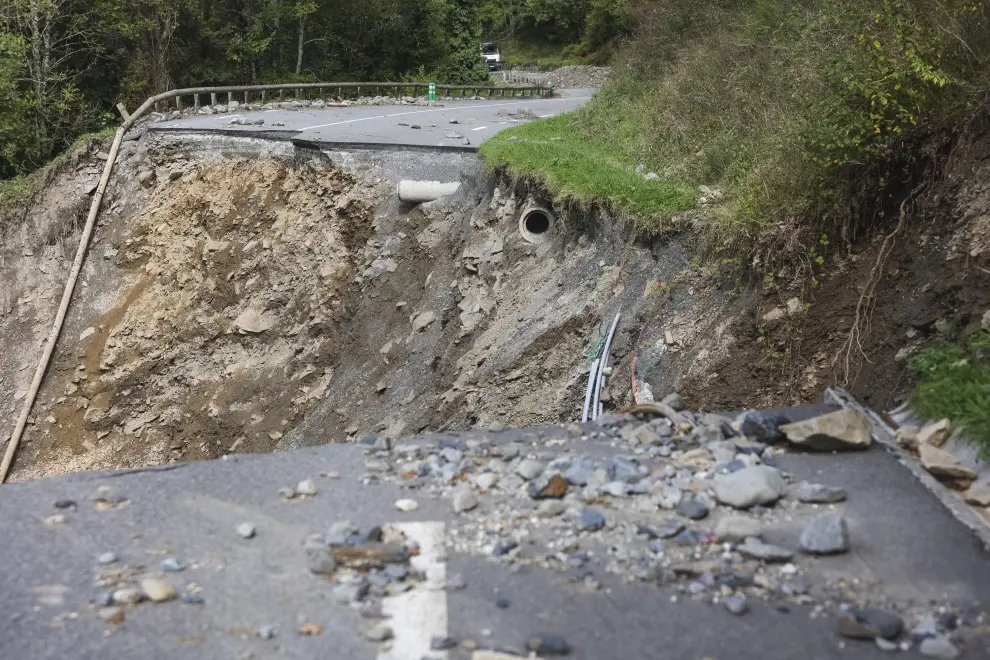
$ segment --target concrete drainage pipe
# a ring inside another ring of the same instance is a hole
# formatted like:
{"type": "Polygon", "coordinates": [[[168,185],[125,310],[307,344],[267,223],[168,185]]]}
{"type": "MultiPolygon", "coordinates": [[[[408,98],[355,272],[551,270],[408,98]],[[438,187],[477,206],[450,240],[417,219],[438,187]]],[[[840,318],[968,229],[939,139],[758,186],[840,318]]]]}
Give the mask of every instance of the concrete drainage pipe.
{"type": "Polygon", "coordinates": [[[530,243],[539,243],[547,240],[554,225],[555,220],[552,212],[546,208],[535,206],[530,206],[525,209],[520,217],[519,230],[524,240],[530,243]]]}
{"type": "Polygon", "coordinates": [[[401,180],[397,187],[397,194],[400,201],[408,203],[421,203],[434,201],[442,197],[454,194],[461,187],[459,182],[446,183],[430,181],[401,180]]]}

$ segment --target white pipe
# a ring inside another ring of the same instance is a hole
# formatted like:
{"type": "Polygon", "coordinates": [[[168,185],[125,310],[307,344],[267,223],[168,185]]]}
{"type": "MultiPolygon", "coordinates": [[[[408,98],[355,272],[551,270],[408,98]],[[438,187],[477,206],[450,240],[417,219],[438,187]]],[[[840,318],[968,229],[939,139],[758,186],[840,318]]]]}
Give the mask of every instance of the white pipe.
{"type": "Polygon", "coordinates": [[[582,415],[582,423],[588,422],[590,407],[593,390],[598,372],[598,367],[600,362],[600,358],[595,360],[591,367],[587,386],[582,415]]]}
{"type": "Polygon", "coordinates": [[[397,187],[397,194],[400,201],[408,203],[420,203],[434,201],[442,197],[454,194],[461,187],[459,182],[446,183],[430,181],[401,180],[397,187]]]}
{"type": "Polygon", "coordinates": [[[603,407],[600,403],[600,396],[602,388],[604,384],[604,372],[607,367],[610,349],[614,334],[622,312],[617,313],[612,325],[603,350],[599,371],[598,381],[594,399],[594,407],[593,420],[602,414],[603,407]]]}
{"type": "Polygon", "coordinates": [[[89,243],[123,136],[128,126],[127,122],[117,130],[100,182],[91,205],[89,213],[56,317],[46,343],[42,358],[39,363],[29,390],[0,466],[0,483],[5,482],[11,465],[24,432],[26,424],[61,332],[65,318],[88,248],[89,243]]]}

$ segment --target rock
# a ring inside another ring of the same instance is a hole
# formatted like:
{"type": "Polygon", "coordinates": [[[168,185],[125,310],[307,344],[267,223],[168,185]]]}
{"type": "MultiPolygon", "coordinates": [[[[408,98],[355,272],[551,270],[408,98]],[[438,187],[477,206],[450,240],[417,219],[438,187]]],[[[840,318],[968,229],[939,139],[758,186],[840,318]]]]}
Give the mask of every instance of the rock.
{"type": "Polygon", "coordinates": [[[744,543],[738,547],[738,551],[745,556],[752,558],[764,560],[768,562],[785,562],[793,559],[794,553],[790,551],[780,547],[764,543],[755,538],[747,538],[744,543]]]}
{"type": "Polygon", "coordinates": [[[241,334],[260,334],[272,328],[274,324],[271,318],[264,315],[253,309],[247,309],[235,320],[234,324],[241,334]]]}
{"type": "Polygon", "coordinates": [[[605,515],[595,509],[589,508],[581,512],[579,525],[582,530],[589,531],[596,531],[604,528],[606,521],[605,515]]]}
{"type": "Polygon", "coordinates": [[[532,636],[527,640],[526,646],[527,650],[534,652],[538,655],[566,655],[570,653],[571,648],[567,641],[562,637],[540,633],[532,636]]]}
{"type": "Polygon", "coordinates": [[[257,631],[257,635],[260,639],[267,640],[273,639],[277,635],[277,631],[275,627],[270,625],[264,625],[259,627],[257,631]]]}
{"type": "Polygon", "coordinates": [[[112,594],[112,602],[118,604],[135,604],[143,600],[145,596],[142,590],[134,587],[125,587],[115,590],[112,594]]]}
{"type": "Polygon", "coordinates": [[[740,615],[745,614],[748,610],[748,605],[745,599],[739,596],[727,596],[723,602],[726,609],[731,613],[735,615],[740,615]]]}
{"type": "Polygon", "coordinates": [[[804,448],[820,451],[863,449],[869,448],[871,441],[871,423],[861,412],[849,408],[796,423],[780,425],[781,431],[791,443],[804,448]]]}
{"type": "Polygon", "coordinates": [[[175,557],[171,557],[164,559],[161,563],[161,567],[164,572],[181,572],[186,569],[186,565],[175,557]]]}
{"type": "Polygon", "coordinates": [[[750,537],[758,539],[761,535],[761,525],[757,520],[743,516],[729,516],[719,521],[715,526],[714,533],[720,541],[731,542],[740,542],[750,537]]]}
{"type": "Polygon", "coordinates": [[[177,598],[178,594],[174,587],[162,580],[148,578],[140,581],[141,590],[148,599],[155,602],[165,602],[177,598]]]}
{"type": "Polygon", "coordinates": [[[563,513],[567,508],[565,504],[558,500],[547,500],[540,503],[537,509],[537,515],[542,518],[548,518],[555,517],[563,513]]]}
{"type": "Polygon", "coordinates": [[[890,641],[885,639],[878,637],[873,641],[879,650],[889,652],[897,651],[899,649],[899,645],[895,642],[890,641]]]}
{"type": "Polygon", "coordinates": [[[973,485],[968,489],[964,496],[965,501],[972,505],[983,507],[990,507],[990,483],[986,482],[982,482],[973,485]]]}
{"type": "Polygon", "coordinates": [[[637,458],[630,456],[621,456],[616,456],[610,457],[606,463],[606,469],[611,480],[623,482],[631,484],[638,483],[649,471],[643,466],[642,466],[637,458]]]}
{"type": "Polygon", "coordinates": [[[800,535],[800,546],[807,553],[819,555],[836,554],[846,552],[849,548],[849,535],[847,523],[842,516],[827,513],[816,516],[805,528],[800,535]]]}
{"type": "Polygon", "coordinates": [[[486,491],[490,490],[496,486],[499,480],[497,472],[487,472],[481,474],[476,477],[475,482],[480,489],[486,491]]]}
{"type": "Polygon", "coordinates": [[[453,508],[456,513],[462,513],[473,509],[477,507],[479,503],[479,499],[472,491],[466,490],[460,490],[453,496],[453,508]]]}
{"type": "Polygon", "coordinates": [[[124,611],[118,607],[103,607],[99,609],[99,615],[102,620],[107,623],[117,624],[122,623],[125,619],[124,611]]]}
{"type": "Polygon", "coordinates": [[[749,411],[741,415],[737,421],[741,433],[752,440],[767,443],[777,441],[783,437],[780,428],[780,423],[786,423],[786,418],[769,411],[749,411]]]}
{"type": "Polygon", "coordinates": [[[315,495],[317,491],[315,483],[312,479],[306,479],[298,483],[294,491],[297,496],[311,496],[315,495]]]}
{"type": "Polygon", "coordinates": [[[679,514],[684,516],[693,520],[699,520],[708,516],[709,512],[709,507],[702,502],[693,498],[684,498],[678,504],[676,509],[679,514]]]}
{"type": "Polygon", "coordinates": [[[952,429],[950,419],[942,419],[942,420],[925,425],[918,433],[917,439],[919,444],[927,444],[941,449],[951,437],[952,429]]]}
{"type": "Polygon", "coordinates": [[[393,638],[394,634],[392,628],[385,624],[378,624],[364,630],[364,635],[368,640],[378,642],[383,642],[393,638]]]}
{"type": "Polygon", "coordinates": [[[389,564],[396,563],[405,563],[409,561],[409,553],[405,546],[395,543],[363,543],[356,546],[330,546],[330,555],[337,563],[347,567],[362,571],[374,569],[380,569],[389,564]]]}
{"type": "Polygon", "coordinates": [[[682,396],[678,392],[673,392],[662,399],[661,403],[669,406],[674,410],[678,412],[683,411],[685,406],[682,396]]]}
{"type": "Polygon", "coordinates": [[[846,500],[847,494],[844,489],[817,484],[804,481],[796,485],[792,492],[795,498],[804,503],[834,503],[846,500]]]}
{"type": "Polygon", "coordinates": [[[572,460],[568,468],[564,471],[563,475],[569,483],[578,486],[586,486],[592,478],[595,472],[599,469],[599,465],[594,461],[585,457],[580,457],[572,460]]]}
{"type": "Polygon", "coordinates": [[[395,507],[398,511],[405,512],[411,512],[416,511],[419,507],[418,503],[412,499],[400,499],[395,502],[395,507]]]}
{"type": "Polygon", "coordinates": [[[923,656],[935,658],[942,660],[953,660],[959,656],[960,652],[947,637],[941,636],[924,639],[919,646],[919,651],[923,656]]]}
{"type": "Polygon", "coordinates": [[[436,320],[436,316],[434,312],[430,311],[426,311],[415,316],[412,322],[413,331],[416,332],[422,331],[436,320]]]}
{"type": "Polygon", "coordinates": [[[649,424],[644,424],[634,430],[632,434],[639,443],[646,445],[659,445],[663,440],[663,438],[659,432],[649,424]]]}
{"type": "Polygon", "coordinates": [[[757,465],[723,475],[717,475],[714,481],[714,488],[717,499],[721,502],[740,509],[745,509],[753,506],[771,504],[787,493],[787,484],[777,469],[763,465],[757,465]]]}
{"type": "Polygon", "coordinates": [[[253,538],[256,534],[256,530],[255,526],[251,523],[246,522],[238,525],[236,531],[238,535],[245,539],[249,539],[253,538]]]}
{"type": "Polygon", "coordinates": [[[537,500],[544,499],[558,499],[563,498],[567,491],[568,487],[568,482],[561,474],[555,474],[549,477],[545,476],[530,482],[528,490],[530,497],[537,500]]]}
{"type": "Polygon", "coordinates": [[[951,454],[930,444],[921,443],[919,447],[919,453],[921,464],[927,471],[940,480],[958,480],[971,481],[976,479],[976,473],[970,469],[960,464],[956,458],[951,454]]]}
{"type": "Polygon", "coordinates": [[[116,563],[118,560],[118,556],[113,552],[107,552],[100,555],[97,560],[100,565],[106,565],[116,563]]]}
{"type": "Polygon", "coordinates": [[[898,616],[890,612],[876,608],[870,608],[865,610],[853,610],[841,616],[838,625],[838,633],[845,637],[857,639],[872,639],[879,637],[890,640],[895,639],[901,635],[904,627],[904,621],[898,616]]]}
{"type": "Polygon", "coordinates": [[[308,540],[304,545],[304,551],[306,555],[308,569],[311,573],[319,575],[329,575],[333,574],[337,567],[335,559],[331,555],[330,549],[324,542],[317,540],[308,540]]]}
{"type": "Polygon", "coordinates": [[[920,429],[916,426],[905,425],[898,428],[895,433],[895,439],[900,446],[912,451],[917,451],[919,443],[919,437],[920,429]]]}
{"type": "Polygon", "coordinates": [[[523,459],[515,469],[516,474],[517,474],[528,481],[540,476],[544,470],[544,465],[538,461],[531,459],[523,459]]]}

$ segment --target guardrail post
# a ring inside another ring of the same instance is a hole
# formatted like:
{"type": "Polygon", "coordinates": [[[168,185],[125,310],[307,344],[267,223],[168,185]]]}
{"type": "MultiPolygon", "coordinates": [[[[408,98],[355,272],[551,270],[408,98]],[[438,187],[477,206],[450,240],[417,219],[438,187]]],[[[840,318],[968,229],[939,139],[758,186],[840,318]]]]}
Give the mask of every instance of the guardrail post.
{"type": "Polygon", "coordinates": [[[266,102],[267,91],[262,89],[261,94],[261,102],[263,106],[266,102]]]}
{"type": "Polygon", "coordinates": [[[360,98],[361,92],[361,86],[357,86],[356,89],[357,98],[360,98]]]}
{"type": "Polygon", "coordinates": [[[322,100],[325,100],[324,88],[323,87],[319,87],[318,89],[317,87],[318,94],[318,98],[322,100]]]}
{"type": "Polygon", "coordinates": [[[154,104],[154,110],[156,113],[160,112],[160,103],[156,101],[154,104]]]}
{"type": "Polygon", "coordinates": [[[210,94],[211,98],[211,105],[216,107],[217,103],[217,95],[216,93],[212,93],[210,94]]]}
{"type": "Polygon", "coordinates": [[[277,91],[279,91],[279,100],[280,102],[284,100],[284,89],[281,88],[277,91]]]}
{"type": "Polygon", "coordinates": [[[201,106],[200,101],[200,95],[198,94],[194,94],[194,109],[198,110],[201,106]]]}
{"type": "Polygon", "coordinates": [[[244,93],[244,102],[246,106],[249,102],[249,93],[250,92],[246,91],[244,93]]]}
{"type": "Polygon", "coordinates": [[[177,96],[175,97],[176,105],[176,109],[181,112],[183,109],[182,103],[181,96],[177,96]]]}

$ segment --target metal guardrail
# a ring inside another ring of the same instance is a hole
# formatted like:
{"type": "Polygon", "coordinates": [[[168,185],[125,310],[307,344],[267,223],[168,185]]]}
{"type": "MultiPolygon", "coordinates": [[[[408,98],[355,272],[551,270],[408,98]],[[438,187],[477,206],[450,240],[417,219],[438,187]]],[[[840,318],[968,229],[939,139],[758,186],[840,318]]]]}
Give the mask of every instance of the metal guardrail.
{"type": "MultiPolygon", "coordinates": [[[[170,106],[174,99],[175,109],[182,111],[186,107],[182,99],[192,97],[192,108],[200,108],[204,96],[209,96],[209,105],[217,105],[222,95],[226,95],[226,103],[237,101],[248,105],[252,100],[252,94],[263,104],[274,100],[285,101],[286,90],[316,90],[318,97],[325,100],[328,92],[335,91],[338,98],[349,96],[360,97],[363,91],[382,97],[382,90],[390,90],[390,96],[397,98],[405,95],[416,96],[419,90],[425,95],[429,88],[429,83],[352,82],[344,83],[326,83],[300,83],[265,85],[205,87],[172,90],[151,98],[145,104],[151,103],[157,111],[170,106]]],[[[482,92],[487,92],[487,96],[534,96],[545,97],[552,94],[552,90],[544,84],[530,85],[519,86],[477,85],[435,85],[437,94],[444,96],[480,96],[482,92]]],[[[135,114],[139,115],[144,113],[139,110],[135,114]]]]}

